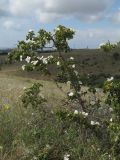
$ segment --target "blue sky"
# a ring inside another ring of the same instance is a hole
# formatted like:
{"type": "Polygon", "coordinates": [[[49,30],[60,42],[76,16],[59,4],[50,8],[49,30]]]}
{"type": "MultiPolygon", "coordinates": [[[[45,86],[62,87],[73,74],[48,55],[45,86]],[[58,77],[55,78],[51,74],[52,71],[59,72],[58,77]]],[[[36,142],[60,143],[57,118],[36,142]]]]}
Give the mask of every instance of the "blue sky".
{"type": "Polygon", "coordinates": [[[76,34],[74,39],[70,43],[71,47],[76,48],[86,48],[87,46],[90,48],[97,48],[101,42],[103,43],[109,40],[114,43],[120,40],[120,0],[99,0],[101,1],[95,0],[0,0],[0,25],[1,23],[0,30],[0,48],[16,47],[17,41],[24,39],[29,29],[33,29],[37,32],[40,28],[44,28],[51,31],[55,28],[60,24],[70,27],[76,30],[76,34]]]}

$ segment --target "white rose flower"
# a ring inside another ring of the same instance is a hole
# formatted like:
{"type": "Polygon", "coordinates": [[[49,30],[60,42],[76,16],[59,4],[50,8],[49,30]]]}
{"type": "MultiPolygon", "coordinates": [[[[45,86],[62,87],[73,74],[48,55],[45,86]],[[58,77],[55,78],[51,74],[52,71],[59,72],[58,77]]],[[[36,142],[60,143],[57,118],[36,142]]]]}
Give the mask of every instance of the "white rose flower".
{"type": "Polygon", "coordinates": [[[43,58],[43,64],[48,64],[47,58],[43,58]]]}
{"type": "Polygon", "coordinates": [[[64,160],[69,160],[70,155],[69,154],[65,154],[67,155],[64,155],[64,160]]]}
{"type": "Polygon", "coordinates": [[[59,60],[57,63],[57,66],[61,65],[60,64],[59,60]]]}
{"type": "Polygon", "coordinates": [[[91,121],[91,125],[95,125],[95,122],[93,121],[91,121]]]}
{"type": "Polygon", "coordinates": [[[110,121],[111,122],[114,120],[111,118],[110,121]]]}
{"type": "Polygon", "coordinates": [[[74,60],[74,57],[70,57],[70,60],[74,60]]]}
{"type": "Polygon", "coordinates": [[[91,121],[91,125],[100,125],[100,123],[98,122],[91,121]]]}
{"type": "Polygon", "coordinates": [[[27,63],[30,63],[31,57],[27,56],[27,58],[25,59],[27,63]]]}
{"type": "Polygon", "coordinates": [[[75,93],[71,92],[67,95],[70,97],[74,96],[74,94],[75,93]]]}
{"type": "Polygon", "coordinates": [[[74,65],[73,63],[72,68],[75,68],[75,64],[74,65]]]}
{"type": "Polygon", "coordinates": [[[76,111],[75,109],[74,114],[78,114],[79,113],[77,109],[76,111]]]}
{"type": "Polygon", "coordinates": [[[107,78],[108,83],[109,82],[114,80],[114,77],[109,77],[111,78],[107,78]]]}

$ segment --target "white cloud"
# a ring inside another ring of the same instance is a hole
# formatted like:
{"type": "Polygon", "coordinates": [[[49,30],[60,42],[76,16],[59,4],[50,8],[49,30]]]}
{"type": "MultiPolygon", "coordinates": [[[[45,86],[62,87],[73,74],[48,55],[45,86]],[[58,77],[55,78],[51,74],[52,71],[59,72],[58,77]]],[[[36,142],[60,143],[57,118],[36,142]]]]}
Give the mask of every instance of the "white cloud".
{"type": "Polygon", "coordinates": [[[56,19],[61,18],[72,17],[76,18],[80,20],[88,21],[89,22],[98,20],[105,15],[104,14],[104,13],[114,0],[99,0],[101,1],[93,0],[52,0],[9,0],[10,4],[9,8],[11,13],[14,15],[19,16],[37,16],[38,19],[42,22],[49,22],[56,19]]]}
{"type": "Polygon", "coordinates": [[[44,12],[42,12],[38,10],[37,12],[36,10],[36,16],[37,20],[41,22],[42,23],[48,23],[53,22],[58,19],[62,18],[62,16],[58,14],[52,13],[51,14],[44,12]]]}
{"type": "Polygon", "coordinates": [[[9,0],[9,4],[10,2],[9,7],[10,11],[13,15],[20,16],[32,16],[32,14],[34,14],[36,10],[40,7],[41,7],[42,3],[42,1],[40,0],[9,0]]]}
{"type": "MultiPolygon", "coordinates": [[[[32,27],[37,29],[39,22],[43,23],[42,26],[45,23],[55,22],[58,20],[71,19],[74,21],[69,23],[72,25],[73,24],[75,19],[85,22],[93,22],[98,21],[104,19],[104,18],[110,20],[111,18],[115,25],[115,23],[120,23],[120,10],[117,10],[111,17],[111,11],[108,9],[112,6],[110,5],[116,1],[117,0],[99,0],[101,1],[95,0],[0,0],[0,20],[2,25],[0,30],[2,35],[3,36],[6,42],[6,38],[8,40],[10,36],[7,37],[7,33],[11,33],[11,38],[8,44],[12,44],[13,42],[11,41],[13,33],[15,34],[14,39],[14,40],[19,41],[17,40],[22,39],[25,34],[27,29],[32,27]],[[20,32],[13,31],[16,30],[21,30],[21,34],[20,32]],[[4,37],[5,34],[6,34],[6,37],[4,37]],[[11,32],[8,31],[10,30],[11,32]]],[[[107,29],[111,27],[109,25],[108,28],[100,29],[95,28],[91,29],[87,29],[77,30],[75,38],[71,43],[77,47],[85,47],[88,45],[92,48],[98,46],[100,43],[105,42],[109,40],[113,42],[120,40],[120,30],[118,29],[107,29]]],[[[3,43],[3,37],[2,39],[0,43],[3,43]]],[[[106,23],[104,26],[108,27],[107,26],[106,23]]],[[[93,27],[95,26],[91,25],[89,26],[93,27]]],[[[85,25],[83,22],[83,26],[85,25]]],[[[51,29],[52,25],[50,25],[51,29]]],[[[76,24],[73,25],[76,26],[76,24]]],[[[54,27],[54,23],[53,24],[54,27]]]]}
{"type": "Polygon", "coordinates": [[[4,26],[7,30],[11,29],[18,30],[20,29],[20,25],[19,24],[15,24],[15,22],[11,20],[7,20],[3,22],[3,28],[4,26]]]}

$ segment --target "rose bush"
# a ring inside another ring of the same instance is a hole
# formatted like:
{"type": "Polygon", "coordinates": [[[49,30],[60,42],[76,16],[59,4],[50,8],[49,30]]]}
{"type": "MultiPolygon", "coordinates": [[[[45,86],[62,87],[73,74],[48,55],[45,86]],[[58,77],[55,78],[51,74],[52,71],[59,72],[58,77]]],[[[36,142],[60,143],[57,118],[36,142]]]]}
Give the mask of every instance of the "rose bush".
{"type": "MultiPolygon", "coordinates": [[[[65,103],[61,103],[58,110],[52,111],[47,105],[47,101],[41,94],[40,90],[41,84],[35,84],[30,88],[26,89],[24,94],[22,97],[22,101],[24,106],[29,109],[32,108],[32,117],[30,117],[28,125],[25,129],[24,133],[28,134],[22,134],[21,137],[25,143],[26,149],[25,153],[21,159],[30,160],[44,160],[56,159],[60,160],[65,159],[82,159],[91,160],[95,158],[99,158],[101,160],[106,160],[110,159],[118,160],[120,157],[119,149],[120,145],[120,127],[119,123],[120,101],[120,86],[118,82],[114,83],[114,77],[108,78],[104,86],[104,88],[106,99],[106,104],[103,100],[96,96],[97,88],[87,88],[84,92],[82,82],[81,82],[79,73],[77,72],[74,57],[72,57],[65,59],[61,52],[66,52],[70,50],[68,40],[72,39],[75,33],[73,29],[70,29],[60,25],[52,32],[48,32],[42,29],[36,34],[32,31],[29,31],[25,41],[20,41],[15,49],[10,53],[8,57],[9,61],[24,61],[25,63],[22,67],[23,70],[32,71],[36,70],[42,72],[46,74],[50,74],[49,66],[54,64],[57,68],[57,77],[61,78],[65,77],[63,83],[70,84],[70,90],[67,94],[67,99],[66,97],[65,103]],[[37,53],[38,49],[44,50],[42,49],[49,44],[53,46],[51,47],[55,47],[58,52],[58,56],[51,55],[46,57],[42,56],[40,57],[37,53]],[[93,95],[94,99],[89,101],[87,99],[88,95],[93,95]],[[72,105],[77,108],[69,107],[72,105]]],[[[109,51],[115,46],[108,43],[102,47],[105,51],[109,51]]]]}

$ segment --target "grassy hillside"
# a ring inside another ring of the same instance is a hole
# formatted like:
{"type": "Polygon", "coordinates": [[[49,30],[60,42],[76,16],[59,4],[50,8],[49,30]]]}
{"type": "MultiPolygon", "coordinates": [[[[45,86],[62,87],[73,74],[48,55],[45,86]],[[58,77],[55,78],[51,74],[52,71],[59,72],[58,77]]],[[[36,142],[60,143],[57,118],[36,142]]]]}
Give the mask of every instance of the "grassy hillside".
{"type": "MultiPolygon", "coordinates": [[[[113,76],[117,79],[119,80],[120,78],[120,51],[118,50],[113,50],[112,52],[108,53],[103,52],[102,50],[96,49],[83,49],[79,50],[72,50],[71,52],[67,53],[63,53],[64,57],[67,58],[73,56],[75,59],[76,66],[81,76],[81,80],[86,83],[100,84],[101,87],[102,82],[108,77],[113,76]]],[[[5,60],[7,56],[1,55],[0,57],[1,71],[9,75],[21,76],[22,77],[27,77],[35,79],[39,79],[52,80],[53,77],[49,76],[44,76],[39,72],[25,72],[21,71],[21,67],[19,66],[23,65],[19,63],[11,64],[4,64],[5,60]]],[[[56,74],[56,70],[54,66],[52,66],[51,65],[50,70],[54,76],[55,72],[56,74]]],[[[40,55],[48,56],[49,54],[57,55],[57,53],[40,53],[40,55]]]]}

